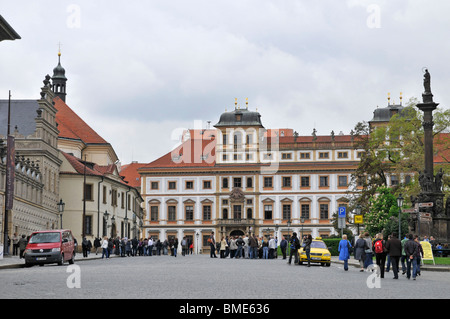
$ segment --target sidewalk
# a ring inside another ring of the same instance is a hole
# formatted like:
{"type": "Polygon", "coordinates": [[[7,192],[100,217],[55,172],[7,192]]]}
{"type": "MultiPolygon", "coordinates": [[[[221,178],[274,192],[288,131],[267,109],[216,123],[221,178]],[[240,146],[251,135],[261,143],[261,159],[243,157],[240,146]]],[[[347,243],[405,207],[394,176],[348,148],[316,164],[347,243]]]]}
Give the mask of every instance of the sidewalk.
{"type": "MultiPolygon", "coordinates": [[[[24,259],[20,259],[19,256],[4,256],[0,261],[0,269],[20,268],[25,266],[25,261],[24,259]]],[[[95,254],[96,253],[91,253],[87,256],[89,257],[84,257],[83,258],[82,253],[77,253],[75,256],[75,263],[78,261],[82,260],[86,260],[101,259],[102,255],[101,253],[95,254]]],[[[112,255],[111,258],[117,257],[116,256],[116,255],[112,255]]],[[[68,265],[68,262],[66,262],[65,265],[68,265]]]]}
{"type": "MultiPolygon", "coordinates": [[[[449,272],[450,270],[450,265],[439,265],[425,264],[420,266],[422,272],[423,271],[432,271],[449,272]]],[[[348,265],[351,266],[359,268],[360,267],[359,262],[360,261],[355,260],[352,256],[348,261],[348,265]]],[[[341,264],[343,265],[344,262],[338,259],[338,256],[333,256],[332,255],[331,260],[332,263],[341,264]]]]}

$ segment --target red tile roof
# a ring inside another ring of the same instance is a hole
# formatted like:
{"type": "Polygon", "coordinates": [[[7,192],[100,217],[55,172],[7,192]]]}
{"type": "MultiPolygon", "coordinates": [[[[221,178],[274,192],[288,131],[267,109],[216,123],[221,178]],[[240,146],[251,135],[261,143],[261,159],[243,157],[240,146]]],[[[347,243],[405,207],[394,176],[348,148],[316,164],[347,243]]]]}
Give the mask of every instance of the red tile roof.
{"type": "Polygon", "coordinates": [[[156,160],[148,164],[141,166],[142,169],[151,168],[185,168],[208,167],[213,167],[215,164],[215,150],[216,142],[214,138],[212,139],[190,139],[184,142],[173,150],[156,160]]]}
{"type": "Polygon", "coordinates": [[[124,180],[126,182],[131,186],[136,188],[141,186],[140,174],[138,173],[138,169],[148,164],[144,163],[138,163],[134,162],[126,165],[122,165],[120,173],[124,180]]]}
{"type": "MultiPolygon", "coordinates": [[[[86,166],[84,161],[72,155],[62,151],[61,152],[64,156],[72,167],[74,168],[75,172],[63,171],[59,172],[62,174],[73,174],[84,175],[84,171],[86,168],[86,176],[102,176],[107,177],[108,175],[112,175],[117,168],[115,164],[112,164],[104,166],[98,165],[94,163],[87,162],[86,166]]],[[[120,183],[128,185],[126,181],[120,179],[120,183]]],[[[130,185],[128,186],[135,187],[130,185]]]]}
{"type": "Polygon", "coordinates": [[[57,110],[56,117],[56,122],[58,123],[59,137],[64,138],[71,139],[80,140],[86,144],[109,144],[105,140],[78,116],[63,100],[58,97],[54,98],[55,105],[54,105],[57,110]]]}

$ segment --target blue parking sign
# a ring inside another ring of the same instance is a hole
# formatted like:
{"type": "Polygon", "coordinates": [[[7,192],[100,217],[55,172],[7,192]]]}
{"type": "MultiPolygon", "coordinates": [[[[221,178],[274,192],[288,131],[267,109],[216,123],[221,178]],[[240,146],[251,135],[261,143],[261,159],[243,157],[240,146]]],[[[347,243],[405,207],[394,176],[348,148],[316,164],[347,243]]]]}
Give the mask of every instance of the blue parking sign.
{"type": "Polygon", "coordinates": [[[345,218],[346,216],[346,207],[342,207],[342,206],[338,208],[338,217],[341,218],[345,218]]]}

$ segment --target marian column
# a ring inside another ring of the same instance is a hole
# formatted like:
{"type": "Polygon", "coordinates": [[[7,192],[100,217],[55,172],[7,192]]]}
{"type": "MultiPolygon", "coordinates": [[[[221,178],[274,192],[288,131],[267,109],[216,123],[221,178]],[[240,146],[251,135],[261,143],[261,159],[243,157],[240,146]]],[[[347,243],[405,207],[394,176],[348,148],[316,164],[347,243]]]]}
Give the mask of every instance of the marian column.
{"type": "Polygon", "coordinates": [[[425,69],[424,80],[424,87],[425,91],[422,95],[423,99],[422,103],[416,105],[424,114],[423,120],[424,136],[425,166],[423,172],[419,172],[419,180],[421,191],[416,200],[416,204],[419,204],[419,209],[417,221],[418,226],[415,230],[419,232],[419,236],[424,235],[433,235],[438,241],[448,242],[450,222],[447,215],[445,217],[444,204],[444,195],[442,191],[442,182],[443,174],[442,169],[434,176],[433,155],[433,127],[434,125],[432,112],[436,109],[439,104],[433,101],[433,95],[431,91],[431,77],[429,72],[425,69]],[[423,223],[432,223],[431,228],[426,225],[423,223]]]}

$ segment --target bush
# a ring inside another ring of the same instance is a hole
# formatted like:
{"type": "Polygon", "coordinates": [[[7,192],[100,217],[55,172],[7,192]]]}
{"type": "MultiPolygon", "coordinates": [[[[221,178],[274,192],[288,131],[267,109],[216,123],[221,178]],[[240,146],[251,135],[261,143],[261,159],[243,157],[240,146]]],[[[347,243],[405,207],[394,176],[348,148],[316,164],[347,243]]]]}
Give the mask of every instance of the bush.
{"type": "Polygon", "coordinates": [[[322,239],[327,246],[332,256],[337,256],[339,255],[338,248],[341,238],[324,238],[322,239]]]}

